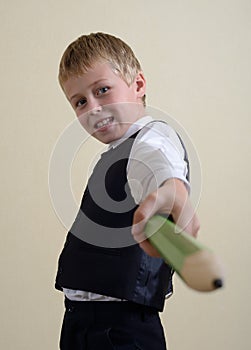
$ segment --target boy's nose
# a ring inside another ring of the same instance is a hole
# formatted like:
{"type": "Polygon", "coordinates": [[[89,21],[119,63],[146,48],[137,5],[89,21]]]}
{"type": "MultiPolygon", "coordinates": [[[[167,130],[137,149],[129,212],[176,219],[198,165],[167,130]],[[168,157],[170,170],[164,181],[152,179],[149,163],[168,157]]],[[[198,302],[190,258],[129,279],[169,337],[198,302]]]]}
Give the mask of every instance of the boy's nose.
{"type": "Polygon", "coordinates": [[[102,106],[98,105],[96,106],[90,110],[90,113],[93,114],[97,114],[101,112],[102,110],[102,106]]]}
{"type": "Polygon", "coordinates": [[[94,98],[90,98],[89,101],[89,113],[92,114],[96,114],[100,112],[101,112],[102,108],[102,106],[101,106],[99,101],[98,100],[94,98]]]}

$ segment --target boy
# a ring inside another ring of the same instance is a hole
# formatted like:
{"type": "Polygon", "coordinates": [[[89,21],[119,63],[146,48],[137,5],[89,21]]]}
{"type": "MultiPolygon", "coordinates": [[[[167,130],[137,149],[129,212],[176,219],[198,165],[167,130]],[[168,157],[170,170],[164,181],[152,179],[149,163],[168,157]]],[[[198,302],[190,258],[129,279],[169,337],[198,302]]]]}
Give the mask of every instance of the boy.
{"type": "Polygon", "coordinates": [[[157,212],[168,215],[195,237],[198,230],[198,222],[188,199],[188,164],[185,151],[177,135],[166,123],[154,121],[151,117],[145,115],[145,100],[146,82],[140,64],[129,46],[116,37],[102,33],[83,35],[68,46],[60,62],[59,77],[60,84],[82,125],[93,137],[109,146],[96,165],[86,187],[78,215],[67,237],[64,248],[60,256],[55,288],[64,291],[66,309],[61,333],[60,346],[61,350],[99,350],[120,349],[165,350],[166,346],[163,330],[159,317],[159,311],[163,311],[165,296],[172,294],[172,272],[169,266],[159,257],[158,253],[144,237],[144,227],[148,219],[157,212]]]}

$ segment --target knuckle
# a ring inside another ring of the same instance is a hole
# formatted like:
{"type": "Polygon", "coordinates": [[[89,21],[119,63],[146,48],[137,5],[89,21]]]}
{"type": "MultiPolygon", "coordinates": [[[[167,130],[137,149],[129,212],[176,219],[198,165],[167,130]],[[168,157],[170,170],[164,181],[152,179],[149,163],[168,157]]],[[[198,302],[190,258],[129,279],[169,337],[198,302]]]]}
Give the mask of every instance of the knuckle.
{"type": "Polygon", "coordinates": [[[144,209],[139,207],[136,211],[134,215],[135,220],[138,222],[139,222],[145,219],[146,218],[146,214],[144,210],[142,210],[144,209]]]}

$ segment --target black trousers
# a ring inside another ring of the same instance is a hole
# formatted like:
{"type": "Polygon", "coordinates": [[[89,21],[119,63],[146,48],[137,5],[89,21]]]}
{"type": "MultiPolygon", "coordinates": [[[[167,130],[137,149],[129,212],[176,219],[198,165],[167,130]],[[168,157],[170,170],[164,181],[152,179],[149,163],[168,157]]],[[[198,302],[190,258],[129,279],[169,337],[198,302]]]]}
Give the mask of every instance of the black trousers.
{"type": "Polygon", "coordinates": [[[166,350],[166,346],[163,329],[160,320],[158,312],[151,308],[128,302],[122,302],[96,301],[92,302],[72,301],[65,299],[65,306],[66,308],[61,332],[60,345],[60,350],[156,350],[166,350]]]}

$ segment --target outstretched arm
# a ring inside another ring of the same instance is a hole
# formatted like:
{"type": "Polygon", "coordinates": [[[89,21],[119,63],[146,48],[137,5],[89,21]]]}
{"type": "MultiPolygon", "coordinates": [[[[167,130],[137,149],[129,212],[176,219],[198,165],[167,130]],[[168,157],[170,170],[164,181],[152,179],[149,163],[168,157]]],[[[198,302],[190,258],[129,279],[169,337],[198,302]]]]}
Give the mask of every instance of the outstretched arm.
{"type": "Polygon", "coordinates": [[[181,180],[174,178],[164,181],[164,184],[154,192],[147,196],[145,200],[143,201],[135,212],[134,216],[132,233],[134,238],[145,252],[152,256],[158,257],[160,255],[157,251],[149,242],[145,237],[144,230],[145,225],[152,216],[156,214],[165,214],[172,215],[174,222],[188,233],[195,237],[197,236],[199,229],[199,222],[188,196],[187,190],[184,184],[181,180]]]}

